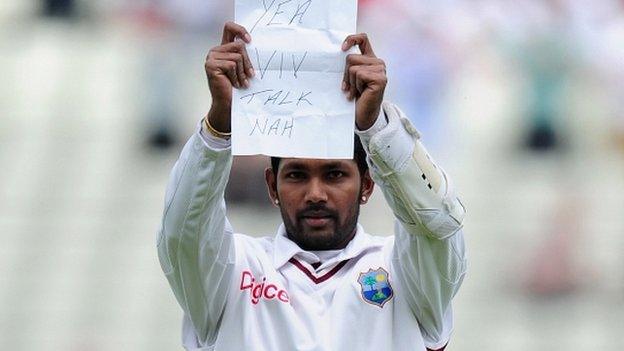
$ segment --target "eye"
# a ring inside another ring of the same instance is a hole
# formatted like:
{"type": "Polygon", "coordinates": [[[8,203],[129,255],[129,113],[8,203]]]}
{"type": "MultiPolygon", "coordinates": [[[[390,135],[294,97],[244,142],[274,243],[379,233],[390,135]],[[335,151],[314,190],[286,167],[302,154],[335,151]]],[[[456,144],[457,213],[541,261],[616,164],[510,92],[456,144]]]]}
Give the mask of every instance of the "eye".
{"type": "Polygon", "coordinates": [[[329,179],[337,179],[341,178],[345,176],[345,173],[342,171],[336,170],[332,170],[334,171],[330,171],[327,175],[329,179]]]}
{"type": "Polygon", "coordinates": [[[305,178],[305,174],[303,172],[297,171],[290,171],[292,172],[288,172],[285,176],[285,178],[292,180],[300,180],[305,178]]]}

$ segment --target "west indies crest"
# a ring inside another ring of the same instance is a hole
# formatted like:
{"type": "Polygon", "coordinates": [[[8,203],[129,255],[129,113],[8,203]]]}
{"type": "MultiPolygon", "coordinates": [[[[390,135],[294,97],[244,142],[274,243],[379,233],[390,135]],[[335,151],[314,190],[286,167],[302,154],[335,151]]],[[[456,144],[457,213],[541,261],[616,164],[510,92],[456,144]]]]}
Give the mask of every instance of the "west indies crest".
{"type": "Polygon", "coordinates": [[[361,295],[365,301],[381,308],[393,297],[393,291],[388,278],[389,274],[386,270],[382,268],[375,269],[377,270],[370,269],[366,272],[359,273],[358,282],[361,287],[361,295]]]}

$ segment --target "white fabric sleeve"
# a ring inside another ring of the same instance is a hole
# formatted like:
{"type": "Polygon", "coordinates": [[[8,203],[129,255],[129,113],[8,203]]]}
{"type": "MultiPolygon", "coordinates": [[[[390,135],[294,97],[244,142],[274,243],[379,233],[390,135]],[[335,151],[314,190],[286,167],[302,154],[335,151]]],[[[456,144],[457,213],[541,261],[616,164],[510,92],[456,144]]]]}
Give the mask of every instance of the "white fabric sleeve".
{"type": "Polygon", "coordinates": [[[172,171],[166,193],[164,214],[158,240],[158,253],[161,266],[167,278],[176,298],[195,331],[199,342],[204,345],[210,345],[216,339],[220,318],[224,309],[228,288],[233,272],[235,256],[231,224],[226,220],[224,194],[232,162],[231,148],[210,148],[198,130],[188,141],[172,171]]]}
{"type": "Polygon", "coordinates": [[[388,123],[383,109],[381,109],[379,115],[372,126],[365,130],[357,130],[357,125],[356,128],[357,132],[360,138],[364,138],[368,141],[374,135],[386,127],[388,123]]]}
{"type": "Polygon", "coordinates": [[[202,139],[206,145],[208,147],[214,150],[221,150],[226,149],[231,147],[231,139],[227,139],[215,137],[209,132],[205,130],[204,124],[201,120],[198,127],[199,134],[202,139]]]}
{"type": "Polygon", "coordinates": [[[434,350],[442,348],[448,343],[453,327],[451,301],[461,285],[466,269],[466,258],[462,228],[465,209],[453,190],[449,179],[442,169],[436,165],[419,141],[420,135],[400,110],[395,106],[387,102],[382,105],[388,122],[386,127],[369,136],[364,132],[357,132],[367,153],[372,177],[380,187],[397,220],[395,227],[395,240],[391,263],[404,288],[404,294],[419,323],[427,348],[434,350]]]}

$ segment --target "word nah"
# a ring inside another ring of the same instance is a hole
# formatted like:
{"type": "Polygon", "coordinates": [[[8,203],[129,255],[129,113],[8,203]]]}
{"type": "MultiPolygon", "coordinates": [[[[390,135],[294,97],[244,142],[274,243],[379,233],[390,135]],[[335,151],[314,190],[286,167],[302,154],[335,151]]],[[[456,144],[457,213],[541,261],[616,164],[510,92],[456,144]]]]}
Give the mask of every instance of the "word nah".
{"type": "Polygon", "coordinates": [[[260,118],[256,118],[252,129],[248,136],[256,135],[260,135],[271,136],[269,135],[280,136],[289,138],[293,137],[292,136],[294,125],[294,118],[285,118],[284,119],[278,118],[272,121],[269,121],[269,118],[264,118],[262,122],[260,118]]]}
{"type": "Polygon", "coordinates": [[[276,299],[284,303],[288,303],[290,302],[288,293],[284,290],[271,283],[266,284],[266,276],[261,281],[257,281],[251,272],[243,270],[241,278],[240,289],[242,291],[249,289],[251,293],[251,301],[255,306],[261,299],[270,300],[276,299]]]}

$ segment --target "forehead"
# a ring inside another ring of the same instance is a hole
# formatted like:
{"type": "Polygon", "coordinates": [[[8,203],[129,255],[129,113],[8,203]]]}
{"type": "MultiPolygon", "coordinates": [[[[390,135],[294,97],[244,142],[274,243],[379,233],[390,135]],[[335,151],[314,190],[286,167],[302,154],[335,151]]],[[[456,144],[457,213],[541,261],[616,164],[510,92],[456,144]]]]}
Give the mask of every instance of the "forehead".
{"type": "Polygon", "coordinates": [[[353,169],[357,170],[357,163],[352,159],[314,159],[292,158],[283,158],[280,163],[279,170],[297,169],[304,170],[308,170],[312,171],[315,170],[338,169],[353,169]]]}

